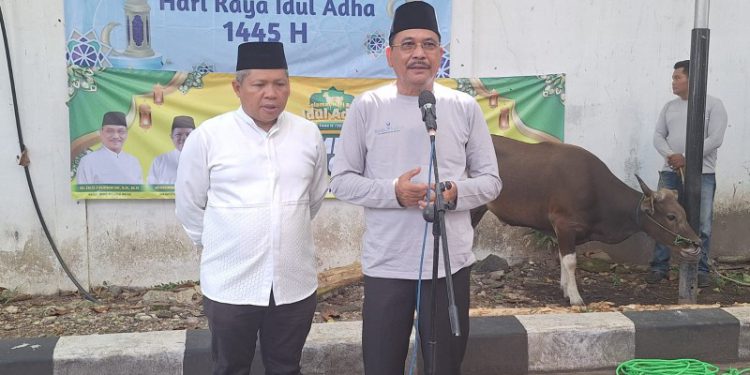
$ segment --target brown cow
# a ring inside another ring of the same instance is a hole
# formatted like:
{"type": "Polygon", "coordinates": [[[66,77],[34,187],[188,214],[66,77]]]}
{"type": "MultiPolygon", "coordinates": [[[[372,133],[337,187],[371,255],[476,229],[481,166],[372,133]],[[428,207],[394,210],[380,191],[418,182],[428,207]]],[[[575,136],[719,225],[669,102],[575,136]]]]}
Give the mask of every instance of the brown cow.
{"type": "Polygon", "coordinates": [[[475,227],[488,209],[508,225],[528,227],[548,233],[554,233],[558,239],[561,270],[560,287],[572,305],[583,305],[583,301],[578,291],[575,278],[576,261],[575,246],[591,241],[598,241],[611,244],[620,242],[642,230],[659,242],[679,251],[681,256],[694,260],[700,253],[700,239],[687,223],[685,212],[678,202],[675,192],[665,189],[654,192],[636,175],[643,192],[632,189],[613,175],[604,163],[591,153],[577,146],[545,142],[537,144],[529,144],[499,136],[492,137],[503,185],[502,191],[497,199],[472,211],[472,223],[475,227]]]}

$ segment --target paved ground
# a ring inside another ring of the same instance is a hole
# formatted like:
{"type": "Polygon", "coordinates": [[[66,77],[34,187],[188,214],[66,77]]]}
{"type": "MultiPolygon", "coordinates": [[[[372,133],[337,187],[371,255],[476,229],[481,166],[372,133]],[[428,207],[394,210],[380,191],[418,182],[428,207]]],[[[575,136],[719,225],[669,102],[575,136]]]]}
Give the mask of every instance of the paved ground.
{"type": "MultiPolygon", "coordinates": [[[[463,368],[464,375],[590,374],[613,374],[617,365],[633,358],[695,358],[711,363],[731,363],[743,368],[750,366],[750,307],[733,307],[689,310],[650,311],[474,317],[463,368]]],[[[96,375],[139,374],[180,375],[205,374],[210,372],[210,334],[206,329],[156,332],[0,340],[0,375],[96,375]]],[[[302,365],[306,375],[345,375],[362,373],[361,350],[361,321],[314,324],[303,353],[302,365]]],[[[264,373],[260,361],[255,361],[252,375],[264,373]]]]}

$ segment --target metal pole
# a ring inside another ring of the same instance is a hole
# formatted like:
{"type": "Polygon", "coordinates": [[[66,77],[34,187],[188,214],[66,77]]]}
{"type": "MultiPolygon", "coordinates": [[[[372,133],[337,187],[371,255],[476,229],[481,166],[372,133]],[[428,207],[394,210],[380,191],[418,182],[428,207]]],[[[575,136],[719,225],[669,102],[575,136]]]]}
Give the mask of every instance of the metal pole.
{"type": "MultiPolygon", "coordinates": [[[[685,156],[686,162],[684,186],[686,211],[689,223],[696,233],[700,233],[700,208],[703,155],[708,62],[710,33],[708,26],[708,19],[710,4],[710,0],[695,0],[695,20],[691,38],[691,51],[689,73],[688,113],[687,122],[685,156]]],[[[679,304],[695,304],[697,300],[697,263],[691,262],[681,262],[680,269],[679,296],[678,300],[679,304]]]]}
{"type": "Polygon", "coordinates": [[[710,5],[710,0],[696,0],[695,5],[695,11],[694,28],[699,29],[708,29],[708,25],[710,5]]]}

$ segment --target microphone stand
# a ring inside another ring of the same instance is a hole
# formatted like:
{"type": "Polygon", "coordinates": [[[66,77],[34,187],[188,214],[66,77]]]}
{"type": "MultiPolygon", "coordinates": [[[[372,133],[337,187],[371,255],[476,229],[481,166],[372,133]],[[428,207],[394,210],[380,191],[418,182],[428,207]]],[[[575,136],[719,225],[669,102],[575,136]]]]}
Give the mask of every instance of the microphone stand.
{"type": "Polygon", "coordinates": [[[440,242],[442,241],[442,246],[448,302],[448,308],[451,330],[454,336],[461,336],[457,307],[455,300],[447,237],[444,218],[446,207],[442,194],[446,185],[440,182],[435,144],[435,129],[429,129],[431,148],[431,161],[434,172],[436,190],[435,203],[432,207],[428,205],[423,211],[423,216],[425,220],[433,223],[432,232],[434,238],[432,280],[430,296],[431,310],[430,309],[431,325],[428,344],[430,348],[430,366],[427,370],[430,375],[435,373],[437,339],[436,338],[436,323],[437,301],[436,296],[438,276],[440,242]]]}

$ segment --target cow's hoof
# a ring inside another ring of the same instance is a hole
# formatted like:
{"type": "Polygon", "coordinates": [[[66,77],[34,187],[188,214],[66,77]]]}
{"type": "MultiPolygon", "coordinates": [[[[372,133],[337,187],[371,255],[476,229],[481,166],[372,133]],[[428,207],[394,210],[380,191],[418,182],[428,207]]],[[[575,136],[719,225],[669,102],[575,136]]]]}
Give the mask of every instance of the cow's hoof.
{"type": "Polygon", "coordinates": [[[577,298],[572,297],[569,299],[571,307],[572,306],[585,306],[585,304],[581,297],[577,297],[577,298]]]}

